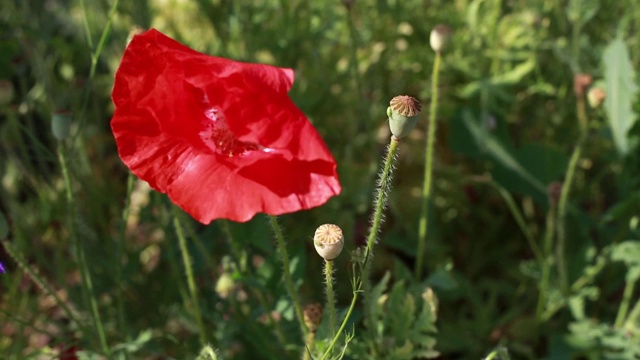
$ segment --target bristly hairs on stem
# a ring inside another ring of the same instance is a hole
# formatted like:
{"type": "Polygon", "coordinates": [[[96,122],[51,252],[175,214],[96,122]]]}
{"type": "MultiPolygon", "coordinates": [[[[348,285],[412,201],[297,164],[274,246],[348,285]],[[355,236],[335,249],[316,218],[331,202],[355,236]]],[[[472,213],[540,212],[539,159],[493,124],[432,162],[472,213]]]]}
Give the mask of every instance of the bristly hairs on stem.
{"type": "Polygon", "coordinates": [[[387,204],[387,200],[391,189],[391,180],[392,172],[394,168],[393,164],[397,159],[397,153],[399,140],[395,135],[391,137],[384,163],[382,170],[379,175],[379,179],[376,194],[374,200],[375,211],[373,213],[366,246],[366,250],[362,267],[361,279],[363,291],[365,312],[365,323],[369,330],[373,332],[373,323],[372,306],[376,300],[370,298],[371,290],[371,264],[370,260],[373,255],[373,247],[376,243],[379,232],[380,225],[383,220],[383,214],[387,204]]]}
{"type": "Polygon", "coordinates": [[[294,306],[296,316],[300,326],[303,339],[306,339],[309,331],[304,321],[303,310],[298,295],[297,291],[292,280],[288,253],[282,231],[276,217],[269,214],[269,223],[273,231],[276,238],[278,250],[283,268],[283,276],[286,288],[290,296],[294,306]]]}

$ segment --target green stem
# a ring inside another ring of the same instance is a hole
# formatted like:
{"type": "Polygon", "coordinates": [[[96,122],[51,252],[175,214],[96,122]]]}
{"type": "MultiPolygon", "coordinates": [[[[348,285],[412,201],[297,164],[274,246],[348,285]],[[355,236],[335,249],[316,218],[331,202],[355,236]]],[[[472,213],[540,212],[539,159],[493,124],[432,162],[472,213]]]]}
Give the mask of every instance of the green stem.
{"type": "Polygon", "coordinates": [[[336,331],[336,317],[335,298],[333,284],[333,260],[325,260],[325,265],[324,270],[327,301],[327,308],[329,315],[330,333],[332,337],[336,331]]]}
{"type": "Polygon", "coordinates": [[[398,152],[399,140],[394,136],[392,136],[388,147],[388,151],[384,161],[384,166],[383,171],[380,175],[376,194],[374,202],[375,204],[375,210],[373,215],[372,224],[367,237],[367,245],[364,264],[365,272],[368,276],[367,266],[369,265],[369,260],[373,253],[373,249],[378,235],[380,225],[382,221],[383,213],[386,206],[391,186],[393,168],[393,164],[396,158],[397,150],[398,152]]]}
{"type": "MultiPolygon", "coordinates": [[[[116,303],[118,315],[118,323],[120,331],[124,334],[128,334],[125,318],[122,279],[122,274],[123,270],[122,263],[122,255],[125,247],[127,223],[131,209],[130,206],[131,201],[130,200],[135,177],[132,173],[129,173],[127,180],[127,187],[125,201],[122,216],[119,240],[116,247],[115,262],[115,281],[117,290],[116,303]]],[[[128,335],[125,336],[125,340],[129,340],[128,335]]],[[[126,352],[124,357],[128,358],[128,354],[126,352]]]]}
{"type": "Polygon", "coordinates": [[[80,120],[76,134],[72,138],[72,143],[75,142],[76,137],[79,135],[86,119],[86,114],[88,107],[90,95],[93,80],[97,68],[98,60],[104,48],[107,39],[110,33],[113,20],[119,4],[119,0],[114,0],[114,1],[108,13],[107,22],[104,27],[98,44],[94,50],[94,48],[89,27],[89,24],[86,10],[84,0],[81,0],[81,4],[83,11],[83,21],[87,38],[87,42],[90,50],[92,50],[91,57],[91,64],[88,78],[85,86],[85,90],[82,102],[80,116],[80,120]]]}
{"type": "MultiPolygon", "coordinates": [[[[234,240],[234,236],[228,221],[226,220],[219,220],[218,223],[221,224],[221,229],[227,237],[227,240],[237,261],[240,265],[239,269],[242,274],[251,278],[255,278],[252,269],[248,266],[247,255],[247,251],[239,246],[237,241],[234,240]]],[[[270,307],[261,289],[256,287],[253,291],[258,301],[263,308],[271,327],[275,329],[276,336],[282,346],[286,346],[287,344],[286,338],[279,322],[275,320],[271,312],[270,307]]],[[[246,285],[254,287],[251,283],[246,285]]]]}
{"type": "Polygon", "coordinates": [[[502,186],[498,183],[492,180],[479,177],[475,177],[470,180],[480,183],[484,183],[493,187],[502,197],[505,201],[513,217],[521,231],[525,237],[540,267],[544,260],[544,256],[532,233],[526,223],[523,216],[511,194],[502,186]]]}
{"type": "Polygon", "coordinates": [[[544,259],[541,265],[542,272],[539,293],[538,302],[536,310],[536,318],[538,322],[543,322],[543,315],[547,301],[549,284],[550,280],[553,243],[553,236],[555,232],[556,220],[556,205],[551,203],[546,222],[546,227],[544,239],[544,259]]]}
{"type": "Polygon", "coordinates": [[[375,210],[372,219],[368,235],[364,259],[360,279],[364,293],[364,305],[365,323],[370,331],[373,331],[374,320],[374,308],[375,300],[371,298],[371,285],[370,281],[371,271],[371,258],[373,255],[373,248],[376,242],[383,216],[383,214],[391,188],[393,166],[399,146],[399,139],[392,135],[387,154],[384,160],[384,165],[382,173],[380,173],[377,189],[374,201],[375,210]]]}
{"type": "Polygon", "coordinates": [[[74,314],[64,301],[59,297],[57,293],[47,281],[39,275],[37,270],[27,263],[23,257],[18,254],[9,241],[3,240],[0,241],[7,253],[38,287],[40,290],[53,297],[57,305],[61,307],[68,319],[76,325],[83,333],[87,332],[86,328],[74,314]]]}
{"type": "MultiPolygon", "coordinates": [[[[352,74],[355,87],[356,95],[356,99],[363,99],[363,94],[359,70],[358,69],[358,64],[359,62],[357,56],[358,43],[357,38],[357,31],[353,19],[353,7],[349,7],[347,10],[347,24],[349,32],[350,40],[351,44],[350,49],[350,66],[352,74]]],[[[357,103],[360,110],[364,106],[364,102],[358,101],[357,103]]]]}
{"type": "Polygon", "coordinates": [[[206,331],[200,309],[198,298],[197,290],[193,273],[191,260],[186,242],[182,225],[179,219],[180,215],[176,209],[174,212],[173,221],[177,236],[187,279],[187,284],[191,299],[191,304],[193,311],[193,315],[195,318],[198,326],[200,342],[203,347],[207,345],[207,338],[206,331]]]}
{"type": "Polygon", "coordinates": [[[428,227],[429,208],[431,201],[432,175],[433,162],[435,146],[435,137],[437,124],[436,120],[438,104],[438,86],[439,70],[442,57],[440,52],[436,52],[434,64],[432,72],[432,94],[427,135],[425,166],[422,199],[421,217],[419,223],[417,258],[415,270],[416,279],[420,279],[422,275],[428,227]]]}
{"type": "Polygon", "coordinates": [[[89,302],[93,322],[98,334],[99,340],[104,354],[110,357],[111,351],[108,346],[104,329],[94,292],[92,280],[88,267],[84,250],[78,238],[77,229],[77,212],[68,167],[68,163],[66,157],[66,149],[61,141],[58,145],[58,155],[64,181],[68,210],[69,214],[68,218],[70,237],[76,249],[76,254],[79,265],[84,293],[89,302]]]}
{"type": "Polygon", "coordinates": [[[333,338],[329,346],[325,351],[320,360],[325,360],[330,355],[338,340],[340,336],[346,327],[356,303],[358,296],[358,294],[362,291],[358,288],[357,290],[354,290],[353,295],[352,301],[348,310],[342,322],[340,327],[333,338]]]}
{"type": "Polygon", "coordinates": [[[578,162],[582,153],[583,145],[585,137],[583,133],[578,141],[573,151],[562,187],[560,198],[558,204],[557,225],[557,237],[556,252],[555,256],[562,292],[566,294],[568,283],[568,278],[565,257],[566,235],[566,224],[568,197],[570,190],[572,186],[578,162]]]}
{"type": "Polygon", "coordinates": [[[627,316],[630,304],[631,299],[635,288],[636,280],[627,280],[624,291],[622,301],[620,305],[619,309],[614,325],[615,328],[621,328],[623,325],[627,316]]]}
{"type": "Polygon", "coordinates": [[[309,331],[304,321],[303,310],[297,293],[291,275],[288,253],[282,232],[275,216],[269,215],[270,225],[276,237],[278,249],[283,266],[283,275],[286,287],[293,302],[296,315],[298,319],[303,336],[306,340],[309,331]]]}

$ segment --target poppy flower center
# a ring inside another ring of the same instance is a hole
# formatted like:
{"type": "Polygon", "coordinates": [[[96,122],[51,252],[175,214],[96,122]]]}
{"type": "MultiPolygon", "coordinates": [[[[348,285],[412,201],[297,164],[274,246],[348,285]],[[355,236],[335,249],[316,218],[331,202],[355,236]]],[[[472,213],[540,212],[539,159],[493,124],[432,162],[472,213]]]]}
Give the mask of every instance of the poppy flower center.
{"type": "Polygon", "coordinates": [[[229,129],[223,113],[220,109],[214,107],[205,110],[204,114],[207,120],[203,121],[203,130],[199,132],[199,136],[207,147],[218,154],[230,157],[241,155],[250,151],[261,150],[263,147],[258,144],[240,141],[236,137],[229,129]]]}

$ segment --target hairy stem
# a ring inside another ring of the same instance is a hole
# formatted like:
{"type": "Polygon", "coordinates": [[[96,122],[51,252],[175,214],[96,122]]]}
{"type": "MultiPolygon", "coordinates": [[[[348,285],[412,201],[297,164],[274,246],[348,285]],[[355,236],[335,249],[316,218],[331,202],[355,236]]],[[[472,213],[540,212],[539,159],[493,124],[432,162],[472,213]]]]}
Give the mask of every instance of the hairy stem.
{"type": "Polygon", "coordinates": [[[270,224],[276,238],[278,249],[283,266],[283,275],[286,287],[293,302],[296,315],[298,319],[303,336],[303,339],[307,337],[309,331],[304,321],[303,310],[296,290],[292,279],[288,253],[282,232],[276,217],[269,215],[270,224]]]}
{"type": "Polygon", "coordinates": [[[330,332],[331,336],[335,335],[336,327],[336,319],[335,298],[333,284],[333,260],[325,260],[324,265],[325,263],[324,271],[327,302],[327,310],[329,314],[329,320],[330,332]]]}
{"type": "Polygon", "coordinates": [[[362,287],[364,292],[365,323],[370,331],[373,331],[374,321],[373,308],[375,300],[371,298],[371,258],[373,255],[373,248],[375,244],[383,218],[383,213],[386,206],[391,187],[393,165],[398,151],[399,141],[395,136],[392,136],[388,147],[388,151],[384,161],[383,169],[379,176],[374,203],[375,210],[372,216],[371,225],[368,234],[367,242],[361,276],[362,287]]]}

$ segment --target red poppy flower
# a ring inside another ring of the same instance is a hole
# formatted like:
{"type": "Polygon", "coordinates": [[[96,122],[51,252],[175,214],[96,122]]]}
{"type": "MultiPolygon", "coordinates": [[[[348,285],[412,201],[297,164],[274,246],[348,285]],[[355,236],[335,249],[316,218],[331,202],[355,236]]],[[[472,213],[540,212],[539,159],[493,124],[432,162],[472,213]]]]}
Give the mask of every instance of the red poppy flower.
{"type": "Polygon", "coordinates": [[[277,215],[320,206],[341,191],[334,159],[319,135],[305,116],[293,103],[287,94],[293,83],[293,70],[264,65],[244,63],[198,53],[153,29],[133,38],[126,50],[116,74],[112,98],[116,108],[111,124],[120,157],[130,170],[158,191],[167,194],[172,201],[205,225],[218,217],[242,222],[249,220],[258,212],[277,215]]]}

